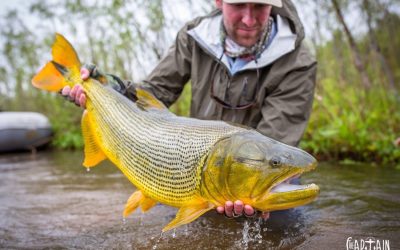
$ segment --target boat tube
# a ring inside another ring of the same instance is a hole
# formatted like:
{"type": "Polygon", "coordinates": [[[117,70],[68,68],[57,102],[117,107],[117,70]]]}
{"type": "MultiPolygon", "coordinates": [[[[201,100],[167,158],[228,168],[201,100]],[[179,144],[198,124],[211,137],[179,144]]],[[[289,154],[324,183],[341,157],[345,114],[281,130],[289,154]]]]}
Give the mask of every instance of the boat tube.
{"type": "Polygon", "coordinates": [[[51,125],[47,117],[42,114],[34,112],[0,112],[0,153],[5,152],[24,150],[28,150],[35,151],[38,147],[42,147],[50,142],[52,137],[52,130],[51,125]]]}

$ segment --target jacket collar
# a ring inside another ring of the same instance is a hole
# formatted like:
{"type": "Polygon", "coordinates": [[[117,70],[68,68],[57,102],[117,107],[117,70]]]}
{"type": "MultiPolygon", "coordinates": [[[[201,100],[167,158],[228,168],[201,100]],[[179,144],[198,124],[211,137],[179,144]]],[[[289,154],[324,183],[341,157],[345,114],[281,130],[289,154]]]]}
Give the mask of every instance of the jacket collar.
{"type": "MultiPolygon", "coordinates": [[[[277,32],[269,45],[261,54],[257,61],[257,63],[253,60],[249,62],[242,68],[238,71],[244,71],[242,70],[260,68],[268,65],[274,62],[285,54],[289,53],[295,49],[295,43],[298,35],[292,33],[287,19],[277,15],[275,21],[276,19],[277,32]]],[[[220,14],[204,18],[198,25],[192,29],[188,30],[188,34],[200,44],[203,48],[222,62],[228,69],[230,68],[227,56],[223,54],[223,49],[220,38],[220,26],[222,22],[222,15],[220,14]]]]}

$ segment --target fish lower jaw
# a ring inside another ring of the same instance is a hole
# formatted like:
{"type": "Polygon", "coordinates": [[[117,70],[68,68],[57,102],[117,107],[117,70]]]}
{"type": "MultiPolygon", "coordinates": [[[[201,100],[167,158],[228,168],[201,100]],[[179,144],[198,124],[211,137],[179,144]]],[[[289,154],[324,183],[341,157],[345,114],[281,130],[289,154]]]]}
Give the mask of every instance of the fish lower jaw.
{"type": "Polygon", "coordinates": [[[316,184],[298,185],[294,185],[286,183],[281,183],[283,184],[278,185],[269,191],[267,195],[263,199],[259,199],[254,202],[254,207],[261,211],[270,211],[283,210],[305,205],[311,202],[318,196],[319,192],[319,188],[316,184]]]}

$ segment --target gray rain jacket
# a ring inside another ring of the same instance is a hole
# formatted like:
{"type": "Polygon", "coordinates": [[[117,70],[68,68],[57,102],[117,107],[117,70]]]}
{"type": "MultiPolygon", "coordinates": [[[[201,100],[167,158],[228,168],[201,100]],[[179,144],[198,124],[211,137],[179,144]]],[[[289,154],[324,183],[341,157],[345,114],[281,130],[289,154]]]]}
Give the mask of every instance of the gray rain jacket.
{"type": "MultiPolygon", "coordinates": [[[[190,80],[192,85],[191,116],[199,119],[220,120],[243,124],[254,128],[265,135],[288,144],[297,146],[307,124],[311,111],[314,92],[316,71],[316,62],[303,43],[304,35],[304,30],[294,6],[290,1],[286,0],[282,8],[273,8],[272,12],[277,28],[277,32],[271,43],[263,52],[257,61],[250,61],[240,70],[232,75],[228,67],[228,62],[223,50],[220,39],[221,11],[215,11],[208,15],[197,18],[185,25],[179,32],[175,42],[170,48],[167,54],[160,62],[143,83],[141,87],[149,90],[159,99],[168,106],[175,102],[180,95],[185,84],[190,80]],[[255,106],[242,110],[235,110],[224,108],[211,97],[211,88],[213,82],[215,95],[234,106],[247,104],[256,98],[257,102],[255,106]],[[258,80],[260,86],[257,93],[256,88],[258,80]]],[[[134,92],[133,85],[127,87],[128,94],[134,92]]]]}

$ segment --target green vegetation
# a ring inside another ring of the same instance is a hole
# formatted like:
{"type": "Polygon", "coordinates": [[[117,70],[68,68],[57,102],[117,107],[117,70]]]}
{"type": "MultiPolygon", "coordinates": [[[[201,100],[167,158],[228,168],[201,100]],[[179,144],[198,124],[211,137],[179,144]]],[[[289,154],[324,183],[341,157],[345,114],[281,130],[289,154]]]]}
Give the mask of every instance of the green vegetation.
{"type": "MultiPolygon", "coordinates": [[[[1,19],[2,25],[0,31],[2,38],[0,42],[2,57],[0,61],[0,110],[25,110],[42,112],[50,118],[55,131],[54,146],[60,148],[82,148],[83,144],[79,126],[82,109],[64,100],[57,94],[50,94],[34,89],[30,84],[31,77],[48,58],[50,45],[55,31],[64,33],[77,47],[79,55],[97,64],[104,72],[111,72],[124,78],[140,81],[162,56],[173,40],[171,33],[175,33],[181,24],[177,24],[172,12],[164,13],[173,10],[162,1],[152,4],[147,1],[136,1],[129,4],[122,1],[111,1],[107,3],[90,5],[83,1],[62,1],[57,5],[50,5],[45,1],[39,1],[31,6],[32,13],[43,21],[38,26],[30,27],[18,11],[11,11],[1,19]],[[136,19],[131,5],[144,7],[142,19],[136,19]],[[76,30],[77,23],[69,23],[71,19],[80,20],[83,30],[76,30]],[[100,23],[95,20],[106,20],[100,23]]],[[[318,60],[319,67],[313,112],[302,142],[300,146],[322,159],[337,160],[378,162],[384,165],[391,165],[400,163],[400,147],[395,145],[396,139],[400,138],[400,99],[399,95],[400,81],[400,37],[399,33],[400,17],[378,1],[356,0],[360,13],[366,17],[368,31],[355,36],[345,29],[346,23],[337,22],[324,28],[330,30],[331,37],[325,40],[313,34],[311,38],[313,42],[311,46],[318,60]]],[[[170,109],[179,115],[190,116],[190,84],[187,84],[179,100],[170,109]]],[[[340,10],[346,12],[349,8],[349,1],[323,0],[316,8],[328,15],[340,17],[341,13],[334,10],[335,3],[341,5],[340,10]]],[[[206,12],[210,6],[209,1],[203,1],[202,11],[206,12]]],[[[197,11],[192,10],[194,15],[202,14],[197,11]]]]}
{"type": "Polygon", "coordinates": [[[316,96],[313,112],[309,124],[302,142],[301,147],[323,158],[330,159],[351,159],[361,161],[371,161],[387,163],[394,162],[398,162],[400,158],[400,149],[394,145],[399,129],[400,115],[398,111],[399,101],[394,95],[389,95],[377,87],[372,89],[371,92],[360,94],[358,89],[348,89],[344,90],[337,86],[336,82],[329,79],[324,79],[319,83],[324,85],[324,94],[316,96]]]}
{"type": "Polygon", "coordinates": [[[391,14],[377,20],[377,28],[359,39],[357,45],[366,63],[365,72],[370,82],[370,86],[365,86],[362,82],[361,75],[354,65],[350,46],[344,46],[346,42],[341,32],[335,32],[333,40],[317,48],[317,54],[319,65],[317,87],[312,116],[301,146],[315,154],[328,159],[349,159],[361,161],[372,161],[386,163],[400,163],[400,147],[395,145],[396,139],[400,137],[400,100],[399,91],[400,69],[399,61],[394,59],[400,55],[400,41],[398,33],[394,33],[389,37],[391,27],[400,24],[399,16],[391,14]],[[376,34],[377,43],[374,47],[370,34],[376,34]]]}
{"type": "Polygon", "coordinates": [[[178,99],[170,108],[170,110],[176,114],[181,116],[185,116],[189,117],[190,115],[191,95],[191,85],[189,82],[184,88],[181,95],[178,99]]]}

